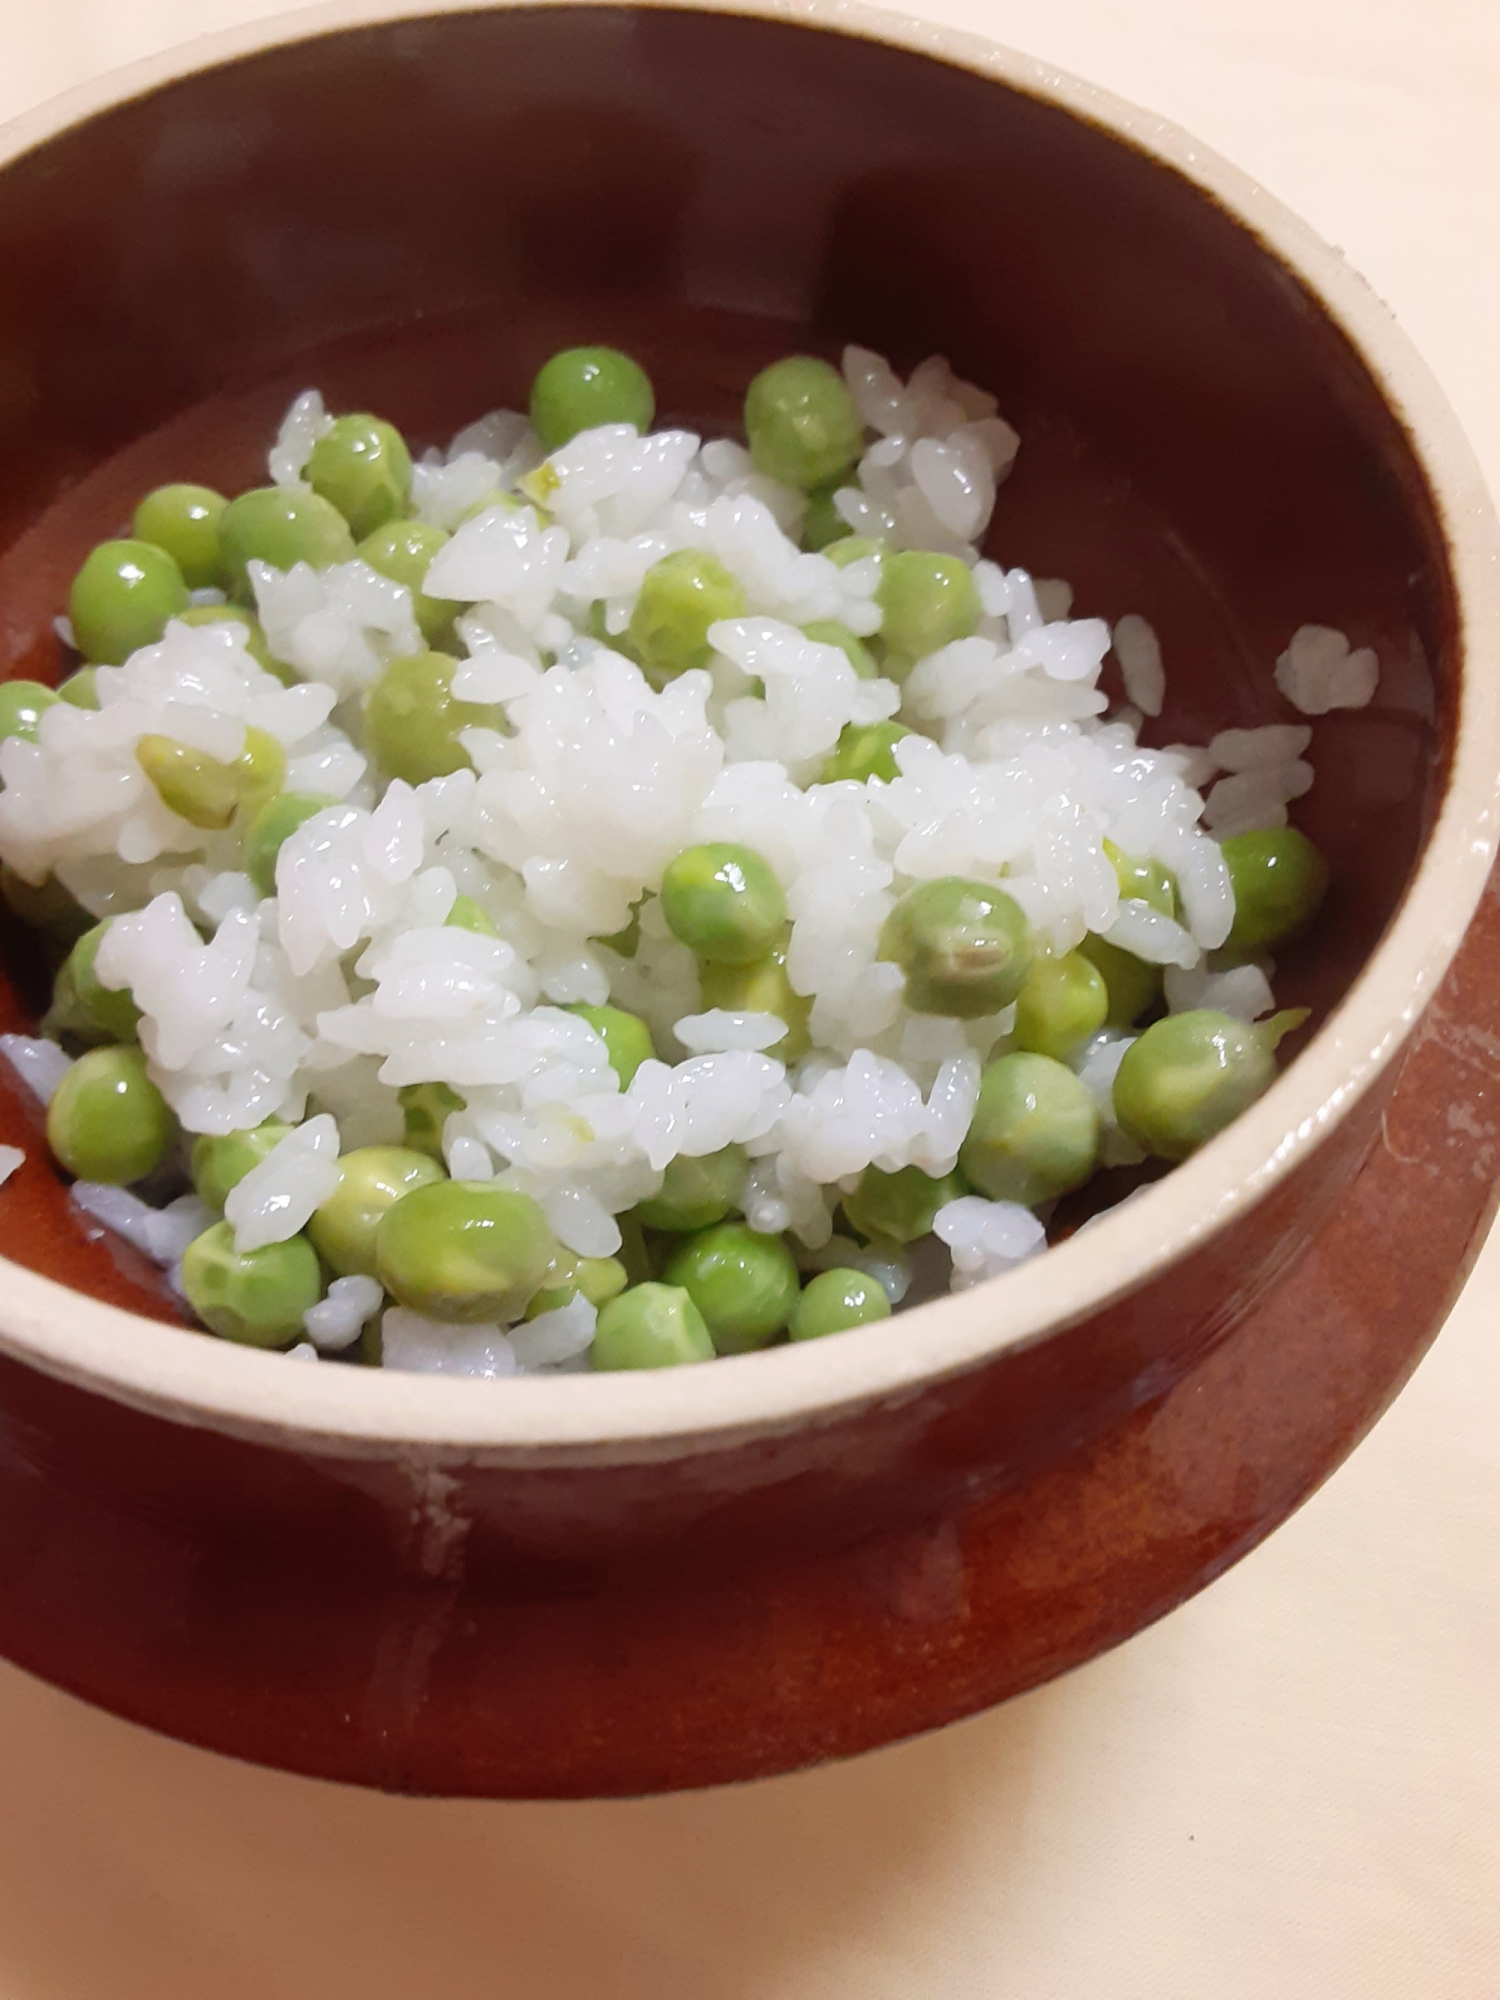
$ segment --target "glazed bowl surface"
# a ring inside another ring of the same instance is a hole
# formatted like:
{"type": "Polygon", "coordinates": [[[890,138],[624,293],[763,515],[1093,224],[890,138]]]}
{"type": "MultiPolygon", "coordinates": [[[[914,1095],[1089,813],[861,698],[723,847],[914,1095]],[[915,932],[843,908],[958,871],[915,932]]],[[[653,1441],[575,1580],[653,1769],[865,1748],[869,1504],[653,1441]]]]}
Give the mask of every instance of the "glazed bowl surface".
{"type": "MultiPolygon", "coordinates": [[[[185,1331],[157,1275],[117,1241],[83,1233],[19,1091],[0,1092],[0,1138],[29,1152],[1,1199],[0,1403],[56,1476],[91,1478],[112,1518],[194,1524],[215,1619],[237,1590],[287,1631],[336,1572],[350,1623],[377,1647],[395,1590],[409,1624],[422,1591],[607,1595],[629,1564],[753,1572],[789,1545],[839,1549],[987,1482],[1016,1486],[1179,1378],[1294,1267],[1368,1154],[1401,1052],[1462,941],[1491,864],[1500,721],[1491,660],[1500,620],[1490,504],[1454,421],[1390,317],[1336,254],[1245,179],[1157,120],[990,45],[854,7],[571,6],[331,9],[197,44],[53,106],[0,135],[0,458],[0,600],[6,672],[56,680],[64,665],[51,625],[80,557],[163,478],[249,486],[289,394],[315,382],[333,406],[377,408],[425,446],[496,404],[518,405],[537,363],[559,345],[606,340],[640,356],[667,417],[733,430],[745,381],[768,358],[860,341],[907,367],[934,350],[996,393],[1024,443],[990,529],[989,553],[1072,583],[1080,614],[1145,613],[1164,641],[1169,701],[1147,741],[1203,741],[1217,729],[1289,719],[1270,667],[1299,623],[1337,625],[1383,662],[1375,704],[1316,722],[1314,789],[1296,816],[1330,856],[1337,888],[1317,929],[1279,968],[1278,998],[1314,1008],[1314,1028],[1269,1095],[1186,1166],[1008,1278],[838,1338],[658,1375],[473,1383],[336,1367],[304,1368],[185,1331]]],[[[33,1631],[33,1662],[132,1714],[280,1762],[438,1789],[550,1789],[499,1775],[505,1759],[387,1767],[210,1725],[142,1692],[146,1669],[53,1658],[33,1631]]],[[[11,936],[0,1025],[25,1028],[38,1014],[38,966],[11,936]]],[[[561,1789],[603,1788],[574,1744],[561,1789]]]]}

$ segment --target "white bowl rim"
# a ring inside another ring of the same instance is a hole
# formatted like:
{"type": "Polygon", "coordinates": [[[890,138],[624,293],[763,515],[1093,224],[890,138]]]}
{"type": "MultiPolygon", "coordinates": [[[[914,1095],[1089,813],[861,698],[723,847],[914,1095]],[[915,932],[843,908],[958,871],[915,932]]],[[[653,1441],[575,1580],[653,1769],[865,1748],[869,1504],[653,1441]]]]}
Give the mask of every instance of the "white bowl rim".
{"type": "MultiPolygon", "coordinates": [[[[624,1375],[513,1379],[497,1384],[352,1368],[287,1366],[284,1358],[205,1338],[104,1303],[4,1259],[0,1352],[109,1398],[169,1419],[307,1453],[465,1463],[587,1465],[670,1458],[832,1420],[871,1405],[908,1399],[933,1383],[1060,1331],[1148,1281],[1263,1199],[1380,1077],[1438,988],[1482,894],[1495,852],[1500,800],[1500,678],[1479,669],[1500,654],[1500,545],[1487,486],[1450,406],[1392,314],[1337,252],[1262,187],[1170,122],[1045,63],[970,34],[848,0],[549,0],[553,6],[627,6],[754,17],[883,43],[964,69],[1070,112],[1195,183],[1296,275],[1357,352],[1405,432],[1426,475],[1445,541],[1458,611],[1459,717],[1446,791],[1411,884],[1384,935],[1344,1000],[1268,1094],[1190,1162],[1076,1238],[991,1284],[933,1302],[856,1333],[686,1369],[624,1375]]],[[[532,0],[337,0],[199,38],[84,84],[0,127],[0,168],[97,114],[235,58],[382,22],[524,7],[532,0]]]]}

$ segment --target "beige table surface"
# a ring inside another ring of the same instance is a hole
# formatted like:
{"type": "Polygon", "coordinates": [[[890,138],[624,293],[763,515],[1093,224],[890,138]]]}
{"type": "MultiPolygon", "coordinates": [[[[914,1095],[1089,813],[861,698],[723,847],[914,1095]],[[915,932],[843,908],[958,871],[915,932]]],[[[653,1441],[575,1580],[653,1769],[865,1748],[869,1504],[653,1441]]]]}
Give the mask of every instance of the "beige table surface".
{"type": "MultiPolygon", "coordinates": [[[[857,2000],[1500,2000],[1500,1242],[1492,1244],[1443,1337],[1389,1417],[1297,1519],[1204,1596],[1108,1658],[1001,1711],[846,1766],[729,1792],[637,1803],[536,1806],[403,1803],[248,1769],[147,1736],[0,1667],[0,2000],[857,2000]]],[[[1369,275],[1427,354],[1500,488],[1500,0],[924,0],[925,11],[1050,59],[1184,123],[1299,209],[1369,275]]],[[[246,0],[1,0],[0,117],[127,59],[270,9],[246,0]]]]}

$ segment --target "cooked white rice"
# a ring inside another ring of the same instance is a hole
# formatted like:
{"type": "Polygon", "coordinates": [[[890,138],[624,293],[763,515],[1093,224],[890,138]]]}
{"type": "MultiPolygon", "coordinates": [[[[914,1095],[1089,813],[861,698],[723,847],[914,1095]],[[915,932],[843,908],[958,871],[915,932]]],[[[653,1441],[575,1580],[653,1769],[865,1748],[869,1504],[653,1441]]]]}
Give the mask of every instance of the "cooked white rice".
{"type": "Polygon", "coordinates": [[[1294,633],[1287,649],[1278,659],[1275,671],[1276,684],[1288,701],[1302,713],[1317,716],[1334,710],[1365,707],[1373,697],[1380,675],[1377,655],[1372,648],[1351,649],[1347,636],[1337,629],[1305,624],[1294,633]]]}

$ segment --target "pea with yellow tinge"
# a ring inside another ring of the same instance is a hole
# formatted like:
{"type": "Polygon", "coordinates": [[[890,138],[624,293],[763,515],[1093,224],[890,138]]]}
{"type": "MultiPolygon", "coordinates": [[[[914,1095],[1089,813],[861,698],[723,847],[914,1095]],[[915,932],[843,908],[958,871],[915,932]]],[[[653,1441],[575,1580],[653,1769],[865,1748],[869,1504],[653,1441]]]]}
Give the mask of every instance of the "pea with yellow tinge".
{"type": "Polygon", "coordinates": [[[785,1329],[799,1294],[800,1280],[795,1262],[784,1238],[754,1231],[745,1224],[725,1221],[688,1238],[668,1262],[664,1275],[667,1284],[683,1287],[701,1314],[717,1354],[744,1353],[767,1345],[785,1329]]]}
{"type": "Polygon", "coordinates": [[[558,1248],[539,1205],[530,1196],[486,1182],[440,1179],[413,1188],[383,1212],[375,1236],[376,1275],[401,1305],[432,1319],[478,1324],[516,1319],[545,1280],[558,1248]]]}
{"type": "Polygon", "coordinates": [[[934,1177],[913,1165],[890,1171],[871,1165],[864,1169],[854,1190],[844,1196],[843,1205],[846,1220],[860,1235],[903,1245],[915,1242],[930,1233],[937,1210],[968,1192],[966,1183],[956,1172],[934,1177]]]}
{"type": "Polygon", "coordinates": [[[355,541],[344,515],[329,501],[316,492],[274,487],[254,488],[230,501],[219,522],[222,567],[226,584],[235,598],[247,606],[255,600],[248,569],[251,561],[259,561],[282,572],[303,561],[318,570],[354,559],[355,541]]]}
{"type": "Polygon", "coordinates": [[[879,1282],[860,1270],[840,1267],[824,1271],[810,1280],[802,1291],[793,1310],[788,1335],[795,1343],[877,1322],[890,1316],[891,1308],[888,1296],[879,1282]]]}
{"type": "Polygon", "coordinates": [[[686,1288],[649,1280],[636,1285],[605,1304],[598,1315],[593,1343],[589,1350],[589,1367],[600,1372],[667,1367],[713,1360],[716,1352],[702,1315],[686,1288]]]}
{"type": "Polygon", "coordinates": [[[642,1062],[656,1058],[649,1025],[640,1016],[613,1006],[595,1006],[581,1002],[572,1004],[565,1010],[584,1020],[604,1042],[608,1060],[618,1079],[621,1091],[627,1090],[642,1062]]]}
{"type": "Polygon", "coordinates": [[[1275,1052],[1280,1040],[1307,1019],[1306,1009],[1286,1010],[1263,1022],[1248,1023],[1213,1009],[1197,1009],[1170,1015],[1150,1026],[1134,1041],[1119,1064],[1113,1088],[1114,1109],[1122,1131],[1148,1152],[1175,1163],[1184,1160],[1233,1122],[1270,1087],[1277,1073],[1275,1052]]]}
{"type": "Polygon", "coordinates": [[[970,567],[959,557],[912,550],[889,553],[882,562],[877,598],[883,614],[881,637],[885,650],[884,672],[889,677],[902,681],[917,660],[975,632],[983,610],[970,567]]]}
{"type": "Polygon", "coordinates": [[[758,472],[807,492],[830,484],[852,468],[863,450],[864,428],[852,396],[837,369],[821,358],[799,355],[773,362],[753,379],[745,397],[744,420],[752,458],[758,472]]]}
{"type": "Polygon", "coordinates": [[[968,1019],[993,1014],[1017,999],[1030,974],[1035,950],[1028,920],[1016,901],[995,885],[957,877],[941,877],[920,884],[905,894],[886,919],[879,936],[878,956],[899,966],[905,975],[905,1003],[915,1012],[968,1019]]]}
{"type": "Polygon", "coordinates": [[[358,558],[387,579],[404,586],[410,592],[414,619],[429,647],[443,649],[453,641],[455,604],[428,596],[422,587],[434,557],[450,538],[445,531],[433,525],[403,518],[387,521],[363,537],[356,551],[358,558]]]}
{"type": "Polygon", "coordinates": [[[132,521],[133,537],[162,549],[174,560],[190,590],[214,586],[221,581],[222,568],[220,522],[228,504],[226,497],[210,487],[187,483],[175,483],[153,489],[140,501],[132,521]]]}
{"type": "Polygon", "coordinates": [[[723,1220],[739,1204],[749,1165],[742,1146],[732,1145],[705,1156],[679,1155],[667,1164],[659,1192],[638,1204],[633,1214],[646,1228],[675,1233],[693,1232],[723,1220]]]}
{"type": "Polygon", "coordinates": [[[0,682],[0,738],[17,737],[35,743],[42,714],[60,698],[60,693],[27,678],[0,682]]]}
{"type": "Polygon", "coordinates": [[[150,542],[129,538],[100,544],[91,552],[72,583],[69,600],[69,617],[76,643],[87,661],[94,664],[120,664],[134,652],[161,639],[168,621],[189,608],[189,588],[173,556],[150,542]]]}
{"type": "Polygon", "coordinates": [[[392,425],[371,415],[362,413],[339,416],[313,446],[305,472],[314,493],[338,508],[356,539],[367,537],[404,513],[411,495],[412,465],[405,441],[392,425]]]}
{"type": "Polygon", "coordinates": [[[718,620],[742,617],[748,605],[742,585],[715,557],[697,549],[682,549],[662,557],[646,571],[626,632],[626,644],[653,685],[660,688],[682,673],[707,666],[714,652],[707,633],[718,620]]]}
{"type": "Polygon", "coordinates": [[[1326,861],[1314,843],[1296,827],[1286,826],[1227,837],[1220,845],[1235,897],[1235,918],[1225,946],[1232,953],[1270,949],[1300,934],[1315,918],[1328,888],[1329,873],[1326,861]]]}
{"type": "Polygon", "coordinates": [[[228,1195],[244,1176],[263,1162],[294,1127],[274,1117],[254,1127],[223,1135],[200,1135],[193,1143],[190,1167],[194,1190],[200,1199],[211,1208],[222,1211],[228,1195]]]}
{"type": "Polygon", "coordinates": [[[327,795],[283,791],[263,805],[250,821],[245,837],[243,867],[262,896],[276,895],[276,869],[279,853],[286,840],[313,816],[339,803],[327,795]]]}
{"type": "Polygon", "coordinates": [[[108,1046],[94,1049],[79,1057],[59,1083],[48,1108],[47,1139],[54,1157],[71,1173],[83,1180],[122,1185],[142,1179],[160,1164],[177,1136],[177,1121],[148,1072],[146,1058],[137,1046],[108,1046]]]}
{"type": "Polygon", "coordinates": [[[960,1170],[972,1186],[990,1199],[1034,1206],[1082,1186],[1094,1173],[1100,1155],[1101,1121],[1095,1101],[1079,1078],[1063,1064],[1041,1054],[1014,1052],[996,1058],[983,1070],[974,1116],[959,1156],[960,1170]]]}
{"type": "Polygon", "coordinates": [[[1085,955],[1077,951],[1038,959],[1018,997],[1013,1035],[1018,1048],[1057,1059],[1065,1058],[1076,1046],[1103,1028],[1109,1012],[1109,990],[1104,975],[1085,955]]]}
{"type": "Polygon", "coordinates": [[[763,957],[745,965],[725,965],[704,961],[699,966],[700,990],[703,1007],[734,1013],[765,1013],[786,1022],[787,1033],[763,1051],[776,1060],[788,1063],[798,1060],[812,1046],[808,1025],[812,1001],[792,988],[786,965],[786,942],[785,937],[763,957]]]}
{"type": "Polygon", "coordinates": [[[631,424],[642,436],[650,429],[655,413],[655,395],[648,375],[630,356],[610,347],[597,346],[566,349],[552,356],[537,373],[530,393],[530,415],[533,428],[548,452],[558,450],[583,431],[609,424],[631,424]]]}
{"type": "Polygon", "coordinates": [[[324,1262],[338,1275],[374,1275],[377,1266],[376,1243],[380,1223],[393,1206],[413,1190],[441,1181],[445,1177],[441,1165],[426,1153],[396,1146],[376,1145],[346,1151],[339,1160],[339,1179],[333,1193],[312,1213],[306,1232],[324,1262]]]}
{"type": "Polygon", "coordinates": [[[373,684],[365,700],[365,745],[386,773],[415,786],[473,765],[460,736],[474,726],[502,732],[506,725],[501,706],[469,702],[454,696],[452,683],[461,663],[449,654],[432,651],[391,661],[373,684]]]}
{"type": "Polygon", "coordinates": [[[182,1287],[189,1304],[210,1331],[230,1341],[262,1348],[284,1348],[303,1338],[305,1314],[322,1296],[322,1277],[318,1255],[302,1233],[246,1252],[236,1249],[233,1228],[220,1221],[194,1240],[182,1258],[182,1287]]]}
{"type": "Polygon", "coordinates": [[[672,933],[697,956],[712,963],[744,966],[764,957],[779,941],[787,918],[786,897],[778,877],[759,853],[735,843],[715,842],[689,847],[677,855],[664,872],[660,893],[662,912],[672,933]]]}

